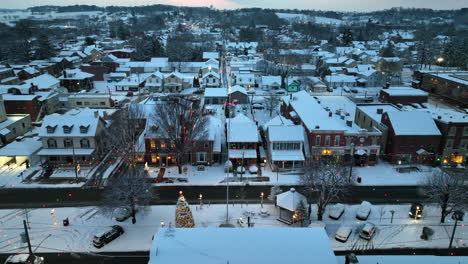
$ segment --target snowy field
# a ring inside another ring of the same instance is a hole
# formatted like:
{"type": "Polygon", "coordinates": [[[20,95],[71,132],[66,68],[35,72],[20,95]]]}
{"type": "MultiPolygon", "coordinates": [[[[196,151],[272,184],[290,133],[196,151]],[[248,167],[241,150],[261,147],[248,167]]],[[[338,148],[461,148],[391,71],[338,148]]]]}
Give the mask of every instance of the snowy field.
{"type": "MultiPolygon", "coordinates": [[[[30,209],[28,213],[33,250],[37,252],[76,252],[89,253],[93,252],[142,251],[149,250],[153,234],[159,229],[162,221],[166,226],[174,224],[175,210],[175,206],[153,206],[145,215],[137,214],[137,223],[133,226],[130,219],[120,223],[107,216],[101,215],[95,207],[71,208],[55,208],[55,212],[51,215],[51,208],[30,209]],[[123,235],[100,249],[94,248],[91,243],[94,234],[115,224],[121,224],[125,231],[123,235]],[[67,216],[70,221],[70,226],[64,227],[61,223],[67,216]]],[[[324,220],[333,250],[352,250],[398,248],[447,248],[453,225],[452,220],[448,216],[445,225],[439,225],[439,209],[427,205],[424,210],[423,219],[416,221],[408,217],[409,205],[391,205],[373,206],[371,214],[368,221],[377,225],[377,232],[370,242],[359,238],[358,234],[364,223],[354,218],[358,205],[346,206],[345,212],[339,221],[331,220],[325,213],[324,220]],[[353,232],[346,243],[337,242],[334,238],[334,234],[340,225],[352,227],[353,232]],[[423,226],[431,227],[435,232],[431,239],[427,241],[419,239],[423,226]],[[393,223],[390,223],[390,210],[395,210],[393,223]]],[[[26,213],[22,208],[17,210],[0,210],[0,248],[3,253],[14,253],[26,250],[26,244],[21,243],[20,237],[23,227],[22,223],[26,213]]],[[[271,215],[267,216],[259,216],[260,204],[242,205],[236,204],[229,206],[229,212],[232,223],[241,228],[236,220],[242,217],[246,223],[247,216],[251,215],[251,221],[255,227],[263,228],[268,227],[290,227],[277,220],[279,210],[270,204],[265,204],[264,209],[271,215]]],[[[204,205],[201,210],[198,205],[190,205],[197,227],[216,227],[225,222],[226,205],[204,205]]],[[[466,247],[468,236],[465,226],[468,222],[466,219],[457,229],[454,242],[454,247],[466,247]]],[[[315,219],[315,207],[311,217],[315,219]]]]}
{"type": "MultiPolygon", "coordinates": [[[[174,166],[174,167],[167,168],[164,177],[167,178],[182,179],[183,183],[176,180],[174,183],[160,183],[155,185],[225,185],[226,174],[224,171],[224,166],[218,165],[206,166],[204,171],[198,171],[196,166],[183,166],[187,167],[187,171],[181,174],[178,173],[178,168],[174,166]]],[[[293,185],[299,183],[299,174],[281,173],[272,172],[270,168],[267,166],[262,168],[262,177],[269,177],[271,181],[265,182],[249,182],[250,185],[271,185],[277,183],[281,185],[293,185]]],[[[149,170],[149,177],[156,178],[160,169],[151,167],[149,170]]],[[[237,183],[231,172],[229,175],[231,183],[235,185],[236,183],[240,184],[240,177],[238,174],[237,183]]],[[[246,172],[243,177],[244,182],[248,181],[249,177],[258,177],[256,175],[246,172]]]]}
{"type": "Polygon", "coordinates": [[[416,172],[403,173],[399,173],[397,170],[398,167],[407,167],[409,166],[397,165],[393,165],[389,163],[383,161],[379,161],[377,165],[373,166],[357,167],[352,167],[355,174],[354,180],[356,185],[379,186],[415,186],[423,184],[426,180],[428,178],[432,175],[434,168],[429,166],[415,165],[411,165],[416,167],[420,170],[416,172]],[[361,183],[357,183],[357,177],[361,177],[362,180],[361,183]]]}

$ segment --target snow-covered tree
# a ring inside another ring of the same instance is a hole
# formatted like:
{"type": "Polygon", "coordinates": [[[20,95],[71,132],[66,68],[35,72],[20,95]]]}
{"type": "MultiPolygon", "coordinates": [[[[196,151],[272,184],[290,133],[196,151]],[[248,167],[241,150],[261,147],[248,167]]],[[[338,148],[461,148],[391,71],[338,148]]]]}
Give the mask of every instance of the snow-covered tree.
{"type": "Polygon", "coordinates": [[[441,211],[441,216],[440,223],[444,223],[446,216],[456,210],[463,208],[465,202],[468,198],[468,194],[463,186],[463,180],[449,174],[440,170],[436,170],[426,181],[424,187],[425,193],[428,197],[428,201],[435,203],[440,207],[441,211]]]}
{"type": "Polygon", "coordinates": [[[153,190],[150,180],[147,175],[143,170],[129,166],[126,166],[121,174],[109,179],[108,184],[103,192],[101,211],[105,214],[112,214],[116,209],[123,208],[129,210],[132,218],[132,223],[136,224],[136,212],[145,210],[147,206],[149,206],[152,199],[157,198],[157,194],[153,190]]]}
{"type": "Polygon", "coordinates": [[[300,183],[303,184],[308,195],[309,205],[309,213],[311,210],[311,203],[314,199],[317,206],[317,220],[322,221],[325,210],[331,201],[337,200],[345,196],[350,190],[351,184],[349,174],[349,169],[335,162],[330,162],[328,163],[320,161],[316,161],[307,165],[305,174],[301,176],[300,183]]]}
{"type": "Polygon", "coordinates": [[[273,201],[273,202],[276,201],[276,196],[281,193],[283,192],[280,187],[279,185],[276,185],[272,186],[270,190],[270,194],[268,196],[268,200],[273,201]]]}
{"type": "Polygon", "coordinates": [[[180,195],[177,202],[176,207],[175,219],[176,227],[179,228],[190,228],[195,226],[195,225],[191,210],[188,203],[183,195],[180,195]]]}
{"type": "Polygon", "coordinates": [[[274,95],[275,94],[271,94],[267,96],[266,96],[264,100],[266,109],[269,113],[269,116],[272,117],[273,112],[278,109],[280,99],[279,97],[274,95]]]}

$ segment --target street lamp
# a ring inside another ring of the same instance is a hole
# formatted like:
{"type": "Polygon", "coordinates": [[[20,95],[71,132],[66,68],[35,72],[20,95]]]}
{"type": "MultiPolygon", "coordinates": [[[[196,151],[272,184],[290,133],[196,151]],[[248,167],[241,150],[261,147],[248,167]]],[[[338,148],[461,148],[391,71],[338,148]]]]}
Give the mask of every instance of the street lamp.
{"type": "Polygon", "coordinates": [[[261,201],[261,206],[263,209],[263,206],[264,194],[262,191],[260,195],[261,201]]]}
{"type": "Polygon", "coordinates": [[[229,171],[233,168],[233,164],[232,164],[231,160],[228,159],[225,164],[226,174],[226,224],[230,223],[229,222],[229,171]]]}
{"type": "Polygon", "coordinates": [[[161,227],[164,227],[165,226],[165,222],[163,221],[161,221],[160,224],[161,227]]]}
{"type": "Polygon", "coordinates": [[[201,209],[203,204],[202,200],[203,198],[202,194],[199,194],[199,198],[198,198],[200,202],[200,209],[201,209]]]}
{"type": "Polygon", "coordinates": [[[458,221],[463,221],[464,213],[463,211],[459,210],[456,211],[455,210],[452,216],[452,220],[453,218],[455,221],[455,222],[452,233],[449,246],[449,249],[451,249],[457,225],[458,225],[458,221]]]}

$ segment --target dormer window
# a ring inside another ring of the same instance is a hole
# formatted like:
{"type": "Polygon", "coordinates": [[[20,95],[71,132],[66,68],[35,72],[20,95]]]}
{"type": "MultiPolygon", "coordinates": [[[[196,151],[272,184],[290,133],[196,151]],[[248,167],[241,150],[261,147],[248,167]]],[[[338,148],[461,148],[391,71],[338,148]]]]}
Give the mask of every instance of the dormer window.
{"type": "Polygon", "coordinates": [[[50,134],[55,132],[56,126],[47,126],[46,129],[47,129],[47,133],[51,133],[50,134]]]}
{"type": "Polygon", "coordinates": [[[63,132],[66,134],[70,134],[72,129],[72,126],[63,126],[63,132]]]}
{"type": "Polygon", "coordinates": [[[80,126],[80,133],[84,134],[88,132],[89,126],[80,126]]]}

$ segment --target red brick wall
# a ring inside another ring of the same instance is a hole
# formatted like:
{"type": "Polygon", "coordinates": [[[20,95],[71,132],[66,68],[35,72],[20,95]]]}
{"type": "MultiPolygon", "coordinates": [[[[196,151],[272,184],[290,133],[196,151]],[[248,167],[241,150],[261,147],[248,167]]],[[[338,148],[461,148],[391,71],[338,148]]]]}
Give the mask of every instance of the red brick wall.
{"type": "Polygon", "coordinates": [[[41,107],[40,103],[35,97],[33,100],[27,101],[16,101],[18,100],[10,101],[6,100],[4,101],[5,105],[5,109],[7,114],[28,114],[30,115],[33,122],[37,120],[36,119],[41,107]]]}

